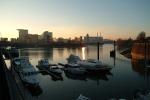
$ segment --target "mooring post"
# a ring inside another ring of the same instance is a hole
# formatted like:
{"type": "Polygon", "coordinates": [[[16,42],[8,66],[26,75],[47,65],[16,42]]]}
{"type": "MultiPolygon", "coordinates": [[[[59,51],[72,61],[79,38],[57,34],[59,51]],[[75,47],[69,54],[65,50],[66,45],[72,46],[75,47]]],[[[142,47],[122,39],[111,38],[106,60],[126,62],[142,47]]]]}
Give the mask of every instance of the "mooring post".
{"type": "Polygon", "coordinates": [[[114,52],[116,52],[115,45],[116,47],[116,41],[114,41],[114,52]]]}
{"type": "Polygon", "coordinates": [[[144,39],[145,49],[145,60],[144,58],[145,62],[145,68],[146,66],[146,39],[144,39]]]}
{"type": "Polygon", "coordinates": [[[116,47],[115,49],[116,45],[116,41],[114,39],[114,54],[113,55],[115,59],[116,56],[116,47]]]}
{"type": "Polygon", "coordinates": [[[99,61],[99,41],[97,44],[97,58],[99,61]]]}

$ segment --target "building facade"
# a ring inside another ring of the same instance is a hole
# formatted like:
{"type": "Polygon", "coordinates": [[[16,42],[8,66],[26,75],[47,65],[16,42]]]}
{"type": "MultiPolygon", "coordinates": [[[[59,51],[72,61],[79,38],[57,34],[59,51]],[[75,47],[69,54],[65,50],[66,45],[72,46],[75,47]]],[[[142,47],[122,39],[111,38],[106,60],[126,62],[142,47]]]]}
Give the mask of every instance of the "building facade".
{"type": "Polygon", "coordinates": [[[17,29],[19,32],[19,36],[18,41],[22,43],[26,43],[28,39],[28,30],[24,29],[17,29]]]}
{"type": "Polygon", "coordinates": [[[45,44],[51,43],[53,40],[53,33],[48,31],[44,31],[46,32],[43,32],[41,36],[39,36],[39,40],[45,44]]]}
{"type": "Polygon", "coordinates": [[[94,44],[98,43],[98,42],[103,44],[103,37],[99,36],[89,36],[89,34],[87,34],[84,38],[83,42],[87,44],[94,44]]]}

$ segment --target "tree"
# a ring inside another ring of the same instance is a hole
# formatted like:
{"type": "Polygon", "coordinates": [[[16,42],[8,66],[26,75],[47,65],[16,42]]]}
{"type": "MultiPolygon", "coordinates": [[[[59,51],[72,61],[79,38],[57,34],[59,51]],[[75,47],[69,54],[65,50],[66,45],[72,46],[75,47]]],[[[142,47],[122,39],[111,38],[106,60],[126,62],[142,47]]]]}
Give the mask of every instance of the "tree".
{"type": "Polygon", "coordinates": [[[143,31],[139,33],[136,39],[137,40],[144,40],[146,36],[146,33],[143,31]]]}

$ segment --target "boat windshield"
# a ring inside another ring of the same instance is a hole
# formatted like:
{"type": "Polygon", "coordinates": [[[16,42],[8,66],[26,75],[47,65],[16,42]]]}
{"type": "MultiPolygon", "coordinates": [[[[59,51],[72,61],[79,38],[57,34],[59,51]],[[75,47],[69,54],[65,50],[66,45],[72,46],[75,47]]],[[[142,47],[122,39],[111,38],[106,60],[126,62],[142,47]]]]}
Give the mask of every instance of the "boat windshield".
{"type": "Polygon", "coordinates": [[[67,59],[69,63],[75,63],[79,61],[81,61],[80,57],[74,55],[70,55],[68,59],[67,59]]]}

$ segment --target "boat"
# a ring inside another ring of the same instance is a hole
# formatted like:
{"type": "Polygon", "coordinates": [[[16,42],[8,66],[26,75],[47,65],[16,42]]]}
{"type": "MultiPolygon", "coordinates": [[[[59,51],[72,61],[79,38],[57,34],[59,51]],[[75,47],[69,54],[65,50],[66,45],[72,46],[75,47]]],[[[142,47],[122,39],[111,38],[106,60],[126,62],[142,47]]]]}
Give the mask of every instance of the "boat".
{"type": "Polygon", "coordinates": [[[90,100],[88,97],[84,96],[81,94],[80,94],[78,98],[75,100],[90,100]]]}
{"type": "Polygon", "coordinates": [[[49,71],[55,74],[61,75],[63,71],[57,66],[59,65],[52,65],[51,67],[50,65],[49,71]]]}
{"type": "Polygon", "coordinates": [[[78,75],[82,75],[86,73],[86,70],[84,68],[78,67],[66,67],[64,70],[72,74],[78,75]]]}
{"type": "Polygon", "coordinates": [[[38,66],[40,67],[49,68],[50,65],[48,59],[40,59],[42,60],[38,61],[38,66]]]}
{"type": "Polygon", "coordinates": [[[80,67],[80,65],[76,63],[69,63],[64,66],[68,67],[80,67]]]}
{"type": "Polygon", "coordinates": [[[69,57],[70,58],[67,58],[68,63],[71,64],[69,63],[73,64],[71,63],[76,64],[79,66],[84,68],[88,71],[108,71],[112,68],[98,60],[93,59],[83,60],[82,60],[77,56],[71,54],[69,57]]]}
{"type": "Polygon", "coordinates": [[[38,61],[38,65],[37,66],[40,70],[44,70],[49,73],[52,73],[60,75],[62,74],[62,70],[59,68],[57,64],[50,64],[48,60],[49,59],[40,59],[42,60],[38,61]]]}
{"type": "Polygon", "coordinates": [[[19,75],[21,79],[23,82],[24,83],[28,86],[30,85],[31,86],[35,87],[39,86],[39,80],[37,78],[37,71],[32,68],[24,68],[20,73],[19,71],[19,75]]]}
{"type": "Polygon", "coordinates": [[[20,57],[15,57],[13,60],[12,58],[11,65],[14,69],[17,73],[18,72],[25,66],[21,66],[21,63],[29,63],[29,58],[24,56],[20,57]]]}
{"type": "Polygon", "coordinates": [[[31,65],[30,61],[29,63],[29,58],[27,57],[18,57],[14,58],[11,62],[12,67],[15,71],[16,72],[17,72],[20,77],[20,78],[22,81],[24,83],[28,86],[34,86],[34,87],[39,85],[39,81],[37,77],[37,73],[38,74],[36,70],[33,65],[31,65]]]}

